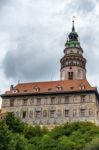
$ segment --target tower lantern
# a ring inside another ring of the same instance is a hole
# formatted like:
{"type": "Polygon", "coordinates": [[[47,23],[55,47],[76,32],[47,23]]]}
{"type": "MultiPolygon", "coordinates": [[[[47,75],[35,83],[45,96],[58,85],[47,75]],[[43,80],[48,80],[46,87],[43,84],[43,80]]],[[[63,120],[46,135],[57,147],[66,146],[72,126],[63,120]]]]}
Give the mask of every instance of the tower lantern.
{"type": "Polygon", "coordinates": [[[60,74],[60,79],[63,80],[69,80],[86,79],[86,60],[83,56],[83,50],[80,45],[80,43],[78,39],[78,35],[76,31],[75,30],[74,21],[73,19],[72,30],[68,36],[68,40],[66,42],[64,51],[64,55],[62,59],[60,61],[61,65],[60,74]]]}

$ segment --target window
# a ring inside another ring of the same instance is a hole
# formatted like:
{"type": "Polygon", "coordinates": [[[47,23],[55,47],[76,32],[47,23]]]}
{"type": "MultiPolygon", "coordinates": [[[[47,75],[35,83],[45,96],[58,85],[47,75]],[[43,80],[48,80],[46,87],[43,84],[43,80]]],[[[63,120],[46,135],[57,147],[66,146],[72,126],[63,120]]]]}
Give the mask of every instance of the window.
{"type": "Polygon", "coordinates": [[[81,95],[81,103],[85,103],[85,99],[86,101],[85,97],[86,99],[85,95],[81,95]]]}
{"type": "Polygon", "coordinates": [[[48,104],[48,100],[46,96],[44,100],[44,105],[47,105],[48,104]]]}
{"type": "Polygon", "coordinates": [[[61,117],[62,113],[60,109],[58,109],[57,113],[57,117],[61,117]]]}
{"type": "Polygon", "coordinates": [[[36,111],[36,118],[41,118],[41,111],[36,111]]]}
{"type": "Polygon", "coordinates": [[[3,106],[7,106],[8,102],[9,101],[5,99],[4,101],[3,99],[3,106]]]}
{"type": "Polygon", "coordinates": [[[18,110],[16,113],[17,118],[18,117],[20,116],[20,112],[18,110]]]}
{"type": "Polygon", "coordinates": [[[33,105],[34,103],[34,99],[30,99],[30,105],[33,105]]]}
{"type": "Polygon", "coordinates": [[[85,86],[82,82],[79,86],[80,91],[81,90],[85,89],[85,86]]]}
{"type": "Polygon", "coordinates": [[[28,90],[24,90],[24,92],[28,92],[28,90]]]}
{"type": "Polygon", "coordinates": [[[26,106],[27,104],[27,99],[23,99],[23,105],[26,106]]]}
{"type": "Polygon", "coordinates": [[[93,109],[89,109],[89,116],[93,116],[93,109]]]}
{"type": "Polygon", "coordinates": [[[65,110],[65,117],[69,117],[69,110],[65,110]]]}
{"type": "Polygon", "coordinates": [[[77,113],[76,109],[73,109],[73,116],[74,118],[77,114],[77,113]]]}
{"type": "Polygon", "coordinates": [[[23,111],[22,116],[23,119],[27,118],[26,117],[26,111],[23,111]]]}
{"type": "Polygon", "coordinates": [[[33,111],[30,111],[29,114],[29,118],[33,118],[33,111]]]}
{"type": "Polygon", "coordinates": [[[73,103],[77,103],[77,97],[75,96],[73,96],[73,103]]]}
{"type": "Polygon", "coordinates": [[[52,89],[53,88],[48,88],[48,91],[51,91],[52,89]]]}
{"type": "Polygon", "coordinates": [[[81,117],[85,117],[85,109],[81,109],[80,111],[81,117]]]}
{"type": "Polygon", "coordinates": [[[55,97],[51,97],[51,104],[55,104],[55,97]]]}
{"type": "Polygon", "coordinates": [[[41,98],[37,98],[37,105],[41,105],[41,98]]]}
{"type": "Polygon", "coordinates": [[[62,87],[58,85],[56,88],[56,91],[62,91],[63,88],[62,87]]]}
{"type": "Polygon", "coordinates": [[[33,92],[39,92],[40,90],[40,88],[36,87],[34,89],[33,87],[33,92]]]}
{"type": "Polygon", "coordinates": [[[43,113],[43,117],[47,117],[47,110],[44,110],[43,113]]]}
{"type": "Polygon", "coordinates": [[[73,80],[73,72],[68,72],[68,80],[73,80]]]}
{"type": "Polygon", "coordinates": [[[10,107],[13,107],[14,105],[14,100],[12,98],[10,101],[10,107]]]}
{"type": "Polygon", "coordinates": [[[65,96],[65,104],[69,104],[69,96],[65,96]]]}
{"type": "Polygon", "coordinates": [[[51,110],[50,113],[50,118],[54,118],[55,114],[55,110],[51,110]]]}
{"type": "Polygon", "coordinates": [[[59,95],[58,100],[58,104],[61,104],[61,97],[59,95]]]}
{"type": "Polygon", "coordinates": [[[81,69],[78,69],[78,76],[80,79],[81,75],[81,69]]]}

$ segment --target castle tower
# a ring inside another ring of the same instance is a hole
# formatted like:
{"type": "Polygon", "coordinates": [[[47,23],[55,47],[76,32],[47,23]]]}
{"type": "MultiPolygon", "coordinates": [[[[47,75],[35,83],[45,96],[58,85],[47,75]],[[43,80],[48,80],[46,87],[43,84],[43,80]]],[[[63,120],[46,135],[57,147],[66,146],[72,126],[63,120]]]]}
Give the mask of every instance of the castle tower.
{"type": "Polygon", "coordinates": [[[60,80],[73,80],[86,79],[86,60],[83,56],[83,50],[80,45],[80,43],[78,39],[78,35],[76,31],[75,33],[74,21],[73,20],[72,30],[70,34],[69,33],[68,38],[66,42],[64,52],[64,56],[60,61],[61,65],[60,74],[60,80]]]}

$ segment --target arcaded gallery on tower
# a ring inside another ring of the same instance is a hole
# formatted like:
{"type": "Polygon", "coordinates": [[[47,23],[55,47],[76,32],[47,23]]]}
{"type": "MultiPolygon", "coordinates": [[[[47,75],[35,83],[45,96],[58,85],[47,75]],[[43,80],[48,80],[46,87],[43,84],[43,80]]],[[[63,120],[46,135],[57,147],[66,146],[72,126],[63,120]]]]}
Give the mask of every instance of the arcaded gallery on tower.
{"type": "Polygon", "coordinates": [[[60,61],[61,65],[60,74],[60,80],[58,81],[38,82],[24,83],[20,83],[15,86],[11,85],[10,90],[1,95],[2,99],[2,113],[11,112],[12,112],[23,121],[33,125],[45,125],[49,126],[62,124],[67,122],[78,121],[89,121],[94,123],[99,124],[99,95],[96,87],[92,87],[88,82],[86,78],[86,60],[83,56],[83,50],[78,39],[78,35],[75,29],[74,25],[74,21],[73,20],[72,30],[68,36],[68,38],[65,45],[64,54],[63,58],[60,61]]]}

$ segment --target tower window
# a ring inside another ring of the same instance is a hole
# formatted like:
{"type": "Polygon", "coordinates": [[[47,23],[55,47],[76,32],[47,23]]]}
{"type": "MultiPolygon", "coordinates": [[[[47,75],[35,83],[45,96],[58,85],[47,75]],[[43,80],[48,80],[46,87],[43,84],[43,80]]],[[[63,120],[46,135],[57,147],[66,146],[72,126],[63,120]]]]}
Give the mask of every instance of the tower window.
{"type": "Polygon", "coordinates": [[[68,72],[68,80],[73,80],[73,72],[68,72]]]}

